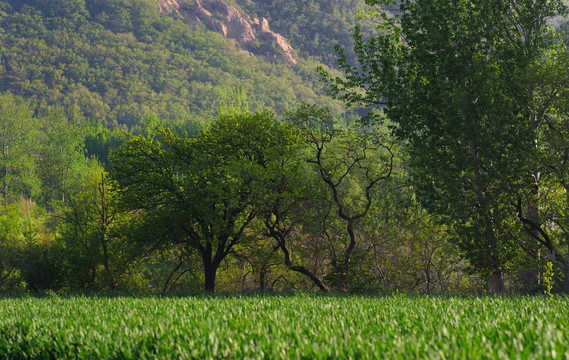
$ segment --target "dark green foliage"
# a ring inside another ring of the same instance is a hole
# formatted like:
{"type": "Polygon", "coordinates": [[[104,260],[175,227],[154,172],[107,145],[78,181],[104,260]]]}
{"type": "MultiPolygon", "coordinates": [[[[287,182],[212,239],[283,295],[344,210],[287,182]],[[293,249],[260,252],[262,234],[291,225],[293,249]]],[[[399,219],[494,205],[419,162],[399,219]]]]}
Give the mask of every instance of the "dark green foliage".
{"type": "MultiPolygon", "coordinates": [[[[536,173],[535,153],[537,140],[538,112],[532,105],[535,95],[531,77],[534,67],[555,47],[553,31],[546,26],[547,19],[566,10],[560,1],[527,2],[489,1],[398,1],[399,15],[395,19],[382,10],[394,5],[394,1],[366,1],[379,7],[374,15],[381,23],[378,34],[366,40],[358,29],[355,34],[358,62],[354,67],[340,51],[340,65],[347,79],[328,78],[332,94],[352,105],[365,105],[371,108],[383,108],[394,125],[395,134],[407,141],[418,197],[427,210],[439,215],[457,234],[456,240],[475,268],[498,279],[516,257],[521,248],[516,243],[521,224],[517,223],[515,204],[523,202],[520,194],[534,186],[530,181],[536,173]]],[[[535,207],[530,199],[524,206],[535,207]]]]}
{"type": "Polygon", "coordinates": [[[243,242],[245,230],[257,214],[258,206],[268,194],[267,190],[273,177],[278,176],[275,168],[295,144],[294,132],[287,126],[277,121],[274,114],[268,111],[251,113],[221,107],[219,118],[200,136],[193,138],[178,135],[167,129],[160,127],[144,136],[131,136],[127,142],[113,153],[111,175],[118,184],[124,209],[139,211],[155,229],[155,237],[149,236],[147,241],[160,243],[166,241],[183,244],[186,248],[196,250],[202,258],[205,275],[205,290],[214,291],[216,272],[221,263],[231,252],[234,246],[243,242]]]}
{"type": "Polygon", "coordinates": [[[101,124],[100,123],[92,126],[85,137],[85,152],[88,157],[94,157],[106,167],[109,165],[109,157],[110,151],[119,147],[126,140],[126,136],[124,132],[117,128],[110,130],[101,124]]]}
{"type": "Polygon", "coordinates": [[[58,20],[75,20],[89,16],[86,6],[85,0],[33,0],[31,1],[26,1],[26,5],[32,6],[39,10],[49,17],[52,18],[61,18],[58,20]]]}

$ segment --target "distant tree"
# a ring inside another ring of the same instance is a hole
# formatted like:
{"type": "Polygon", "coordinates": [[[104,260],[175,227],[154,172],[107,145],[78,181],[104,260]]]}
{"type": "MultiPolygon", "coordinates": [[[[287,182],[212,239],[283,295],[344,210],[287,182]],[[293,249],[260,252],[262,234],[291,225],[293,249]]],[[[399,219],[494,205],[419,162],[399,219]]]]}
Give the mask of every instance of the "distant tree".
{"type": "Polygon", "coordinates": [[[65,202],[66,196],[74,191],[74,187],[78,186],[89,173],[90,162],[85,157],[84,149],[85,139],[85,127],[76,119],[68,119],[66,115],[54,112],[43,119],[41,125],[40,145],[38,150],[37,176],[41,182],[41,189],[43,204],[49,208],[53,207],[55,202],[65,202]]]}
{"type": "Polygon", "coordinates": [[[109,155],[111,151],[117,148],[126,141],[126,137],[123,131],[117,128],[111,130],[100,123],[89,126],[86,130],[85,141],[85,152],[87,157],[94,157],[106,167],[109,167],[109,155]]]}
{"type": "Polygon", "coordinates": [[[59,262],[55,261],[53,242],[54,234],[48,226],[49,218],[44,210],[32,200],[23,196],[7,205],[0,205],[0,289],[9,291],[29,289],[34,290],[46,289],[55,286],[59,279],[60,271],[59,262]]]}
{"type": "Polygon", "coordinates": [[[89,14],[87,10],[85,0],[32,0],[27,2],[33,6],[40,10],[50,17],[56,17],[72,19],[76,19],[80,17],[87,17],[89,14]]]}
{"type": "Polygon", "coordinates": [[[21,280],[19,270],[24,262],[27,254],[27,249],[26,242],[24,238],[24,226],[17,204],[13,204],[9,206],[2,206],[0,209],[0,288],[7,289],[13,289],[19,287],[21,280]]]}
{"type": "Polygon", "coordinates": [[[34,152],[38,146],[38,121],[33,115],[33,109],[24,99],[8,92],[0,94],[0,195],[5,202],[10,195],[18,197],[21,195],[30,196],[38,189],[34,180],[34,152]]]}
{"type": "Polygon", "coordinates": [[[119,243],[124,241],[119,230],[121,221],[128,221],[123,214],[119,213],[117,204],[110,182],[105,178],[105,174],[102,168],[93,164],[90,169],[89,174],[84,180],[83,186],[71,196],[58,211],[58,240],[65,250],[65,257],[63,261],[67,285],[71,288],[80,289],[115,289],[129,261],[134,260],[134,256],[125,256],[125,250],[130,245],[119,243]]]}

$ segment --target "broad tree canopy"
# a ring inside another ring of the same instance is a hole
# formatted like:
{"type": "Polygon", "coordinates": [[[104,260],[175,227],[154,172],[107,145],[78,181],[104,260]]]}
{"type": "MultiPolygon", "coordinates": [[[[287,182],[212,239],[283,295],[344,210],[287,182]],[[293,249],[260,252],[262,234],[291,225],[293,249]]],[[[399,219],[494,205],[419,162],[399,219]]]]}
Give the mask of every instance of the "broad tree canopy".
{"type": "Polygon", "coordinates": [[[146,136],[131,136],[126,144],[113,153],[114,165],[111,172],[112,178],[118,182],[123,204],[128,210],[137,210],[150,221],[156,222],[159,238],[169,237],[172,241],[181,242],[198,251],[202,259],[205,273],[205,290],[214,291],[216,271],[221,262],[244,237],[244,230],[257,214],[259,207],[273,181],[272,176],[279,175],[275,170],[279,160],[295,149],[296,136],[291,127],[276,120],[275,115],[269,111],[250,113],[233,111],[222,114],[201,136],[190,138],[178,135],[161,126],[146,136]]]}

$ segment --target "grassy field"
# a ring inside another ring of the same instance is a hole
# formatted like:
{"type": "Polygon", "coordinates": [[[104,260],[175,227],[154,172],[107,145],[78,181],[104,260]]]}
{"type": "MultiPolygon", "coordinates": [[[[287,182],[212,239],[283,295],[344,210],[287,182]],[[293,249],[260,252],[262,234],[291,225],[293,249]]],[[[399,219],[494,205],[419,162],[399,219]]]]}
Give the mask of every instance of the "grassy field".
{"type": "Polygon", "coordinates": [[[182,359],[186,358],[213,359],[247,358],[336,359],[350,358],[425,359],[476,359],[483,358],[522,359],[569,358],[569,297],[478,297],[470,298],[450,297],[299,295],[163,297],[29,297],[0,299],[0,357],[8,359],[182,359]]]}

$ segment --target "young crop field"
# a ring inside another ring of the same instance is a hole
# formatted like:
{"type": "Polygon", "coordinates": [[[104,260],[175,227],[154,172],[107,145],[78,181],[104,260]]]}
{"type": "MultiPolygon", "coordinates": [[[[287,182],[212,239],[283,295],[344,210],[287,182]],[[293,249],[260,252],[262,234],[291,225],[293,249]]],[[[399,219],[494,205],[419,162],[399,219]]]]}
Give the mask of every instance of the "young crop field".
{"type": "Polygon", "coordinates": [[[477,359],[481,358],[524,359],[569,358],[569,299],[565,297],[471,297],[343,296],[331,295],[297,294],[293,295],[257,295],[174,297],[58,297],[28,297],[0,299],[0,357],[7,359],[258,359],[413,359],[477,359]]]}

